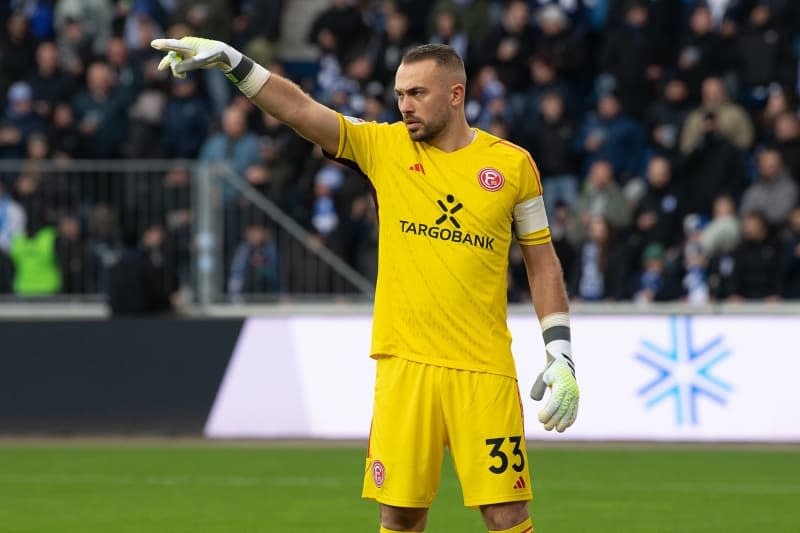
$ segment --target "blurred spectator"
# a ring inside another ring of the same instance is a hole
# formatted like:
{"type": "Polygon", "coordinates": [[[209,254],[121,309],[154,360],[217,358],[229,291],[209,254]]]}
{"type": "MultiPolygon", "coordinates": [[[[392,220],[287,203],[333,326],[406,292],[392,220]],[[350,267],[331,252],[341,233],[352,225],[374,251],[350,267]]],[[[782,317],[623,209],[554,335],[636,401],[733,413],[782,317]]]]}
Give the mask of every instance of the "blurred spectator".
{"type": "Polygon", "coordinates": [[[434,16],[434,28],[428,40],[429,43],[438,44],[445,44],[451,46],[459,54],[466,65],[468,65],[470,60],[469,49],[470,43],[468,35],[461,29],[460,20],[456,11],[451,7],[443,7],[435,11],[434,16]]]}
{"type": "Polygon", "coordinates": [[[309,35],[309,41],[318,46],[322,54],[334,54],[342,64],[356,48],[366,43],[369,33],[363,22],[361,14],[351,0],[330,0],[330,7],[318,14],[311,27],[309,35]]]}
{"type": "Polygon", "coordinates": [[[653,242],[658,242],[668,249],[675,246],[680,238],[681,221],[684,207],[683,193],[681,186],[675,183],[672,176],[672,168],[669,160],[662,156],[656,156],[649,161],[646,174],[646,184],[644,194],[640,200],[634,214],[635,221],[633,231],[635,243],[634,248],[637,256],[641,255],[645,246],[653,242]]]}
{"type": "Polygon", "coordinates": [[[57,102],[53,111],[52,121],[48,128],[46,133],[53,157],[56,159],[70,159],[79,155],[81,141],[75,125],[73,110],[70,104],[65,102],[57,102]]]}
{"type": "Polygon", "coordinates": [[[91,44],[93,53],[98,56],[103,54],[112,33],[112,23],[114,15],[114,3],[106,0],[60,0],[55,4],[54,19],[54,24],[56,31],[60,38],[71,32],[70,26],[74,23],[78,23],[87,40],[91,44]]]}
{"type": "MultiPolygon", "coordinates": [[[[630,222],[630,210],[627,202],[614,178],[613,168],[610,162],[605,160],[598,160],[591,164],[584,189],[578,201],[577,214],[583,226],[587,226],[593,217],[602,217],[607,225],[616,233],[627,228],[630,222]]],[[[580,231],[581,225],[576,228],[580,231]]]]}
{"type": "Polygon", "coordinates": [[[86,244],[81,233],[80,222],[76,216],[66,215],[60,218],[56,243],[56,249],[62,276],[62,283],[61,292],[65,294],[83,294],[86,290],[85,278],[86,279],[85,263],[87,256],[86,244]]]}
{"type": "Polygon", "coordinates": [[[680,294],[680,286],[672,271],[667,267],[664,246],[660,243],[654,242],[647,245],[642,254],[642,271],[639,276],[638,285],[634,298],[638,303],[648,303],[658,301],[667,301],[676,299],[680,294]]]}
{"type": "Polygon", "coordinates": [[[73,105],[77,129],[81,139],[81,156],[91,158],[111,158],[120,156],[120,146],[124,138],[128,122],[127,118],[126,97],[115,85],[112,71],[107,63],[97,61],[91,64],[87,70],[87,87],[74,98],[73,105]]]}
{"type": "Polygon", "coordinates": [[[22,81],[17,81],[8,89],[8,107],[0,124],[0,158],[24,158],[27,142],[30,135],[43,127],[43,123],[33,110],[33,95],[30,85],[22,81]]]}
{"type": "Polygon", "coordinates": [[[690,101],[697,102],[700,96],[700,90],[703,80],[709,76],[718,75],[722,73],[724,66],[723,44],[721,38],[714,32],[711,11],[708,5],[703,3],[698,3],[692,8],[689,18],[689,25],[688,32],[684,39],[678,55],[677,62],[678,75],[687,82],[690,101]]]}
{"type": "Polygon", "coordinates": [[[336,208],[336,204],[331,186],[327,181],[318,179],[315,184],[314,191],[314,197],[311,215],[311,223],[315,231],[323,238],[329,238],[339,226],[339,216],[336,208]]]}
{"type": "Polygon", "coordinates": [[[611,92],[600,95],[597,104],[597,111],[588,114],[579,128],[574,144],[576,152],[583,155],[586,167],[598,160],[606,160],[611,163],[615,173],[622,183],[634,176],[640,175],[643,165],[643,145],[641,128],[635,121],[622,113],[618,95],[611,92]]]}
{"type": "Polygon", "coordinates": [[[684,253],[684,275],[681,281],[681,284],[686,295],[686,301],[691,305],[703,305],[708,303],[710,299],[710,290],[708,282],[707,258],[701,246],[696,242],[690,242],[685,246],[684,253]]]}
{"type": "Polygon", "coordinates": [[[26,214],[22,206],[9,195],[2,181],[0,179],[0,254],[4,253],[8,254],[10,250],[12,240],[15,236],[24,232],[26,227],[26,214]]]}
{"type": "Polygon", "coordinates": [[[587,225],[587,240],[581,244],[578,250],[570,292],[573,299],[588,301],[615,300],[625,297],[625,286],[627,257],[624,249],[614,237],[613,231],[603,216],[595,215],[589,218],[587,225]]]}
{"type": "Polygon", "coordinates": [[[525,144],[530,137],[535,134],[541,120],[541,100],[544,95],[551,92],[556,92],[562,97],[565,114],[573,121],[577,111],[571,89],[564,81],[558,78],[553,59],[546,55],[534,54],[529,61],[529,71],[532,84],[527,91],[512,96],[512,105],[519,110],[512,124],[521,143],[525,144]]]}
{"type": "Polygon", "coordinates": [[[157,6],[158,2],[149,2],[140,0],[132,2],[130,11],[126,14],[122,37],[116,37],[129,49],[135,51],[139,51],[150,48],[149,43],[151,39],[164,36],[164,30],[154,17],[155,6],[157,6]]]}
{"type": "Polygon", "coordinates": [[[179,284],[189,280],[190,265],[193,243],[193,223],[191,175],[187,167],[180,165],[176,165],[165,174],[163,188],[163,206],[154,210],[155,213],[163,213],[167,237],[174,259],[169,263],[175,266],[179,284]]]}
{"type": "Polygon", "coordinates": [[[790,299],[800,299],[800,206],[793,209],[788,218],[788,231],[784,243],[784,251],[782,255],[782,265],[781,269],[782,279],[783,297],[790,299]]]}
{"type": "MultiPolygon", "coordinates": [[[[258,42],[263,40],[269,43],[277,43],[281,33],[281,17],[284,5],[288,2],[284,0],[242,0],[240,4],[240,13],[234,20],[234,27],[237,33],[238,44],[243,44],[245,49],[253,47],[258,42]]],[[[257,59],[250,49],[247,54],[261,64],[267,63],[263,57],[257,59]]]]}
{"type": "Polygon", "coordinates": [[[729,100],[726,88],[720,78],[710,77],[704,80],[702,84],[702,104],[688,115],[681,136],[680,144],[682,153],[686,155],[692,152],[701,142],[705,131],[704,122],[707,116],[711,113],[715,115],[717,132],[740,150],[746,150],[751,146],[754,136],[753,126],[750,118],[743,108],[729,100]]]}
{"type": "Polygon", "coordinates": [[[23,15],[27,20],[32,35],[39,40],[45,40],[52,39],[54,35],[53,30],[53,8],[54,0],[12,0],[7,2],[11,10],[23,15]]]}
{"type": "Polygon", "coordinates": [[[769,147],[761,150],[757,156],[757,180],[744,191],[739,211],[743,214],[753,211],[759,211],[764,217],[768,224],[774,228],[784,223],[790,211],[795,207],[798,196],[798,186],[791,178],[786,171],[780,153],[777,149],[769,147]]]}
{"type": "MultiPolygon", "coordinates": [[[[535,14],[535,18],[539,31],[534,33],[536,38],[534,49],[537,53],[552,57],[559,76],[572,83],[580,82],[587,64],[586,59],[587,52],[581,34],[575,29],[559,3],[550,3],[538,9],[535,14]]],[[[529,54],[522,59],[528,59],[529,54]]],[[[512,84],[512,90],[517,90],[512,84]]]]}
{"type": "Polygon", "coordinates": [[[86,67],[92,61],[95,56],[92,37],[87,34],[83,22],[77,19],[68,17],[63,20],[63,25],[57,29],[57,43],[61,65],[65,72],[77,80],[83,77],[86,67]]]}
{"type": "Polygon", "coordinates": [[[482,129],[486,129],[497,111],[503,112],[507,111],[505,102],[506,88],[499,79],[495,67],[487,65],[481,68],[470,88],[465,107],[466,114],[470,123],[479,124],[482,129]]]}
{"type": "Polygon", "coordinates": [[[708,216],[711,211],[713,199],[721,194],[726,194],[739,199],[744,188],[744,165],[742,153],[719,132],[717,118],[714,113],[707,113],[703,118],[702,124],[703,132],[699,145],[688,155],[684,167],[687,191],[686,197],[687,203],[686,212],[708,216]]]}
{"type": "Polygon", "coordinates": [[[472,44],[480,43],[490,28],[486,21],[491,20],[489,5],[491,0],[436,0],[434,7],[433,12],[437,13],[444,9],[449,9],[456,13],[459,18],[460,24],[472,44]]]}
{"type": "Polygon", "coordinates": [[[228,281],[228,292],[234,300],[240,299],[243,295],[256,294],[267,294],[280,292],[280,272],[278,252],[270,229],[262,221],[254,220],[245,225],[243,239],[235,250],[230,270],[230,277],[228,281]]]}
{"type": "Polygon", "coordinates": [[[140,316],[162,314],[171,311],[172,307],[169,294],[165,288],[163,274],[157,266],[153,264],[149,255],[141,246],[139,235],[131,228],[123,230],[122,248],[117,259],[109,266],[107,298],[113,317],[128,316],[140,316]]]}
{"type": "Polygon", "coordinates": [[[678,78],[673,77],[667,79],[664,83],[662,94],[651,102],[646,113],[645,119],[649,133],[649,140],[655,150],[672,158],[676,158],[678,151],[679,140],[684,121],[690,110],[688,99],[688,90],[684,81],[678,78]]]}
{"type": "Polygon", "coordinates": [[[14,293],[21,296],[40,296],[57,294],[61,287],[61,274],[59,269],[55,243],[57,235],[56,229],[45,222],[43,210],[29,217],[26,232],[18,233],[11,240],[10,255],[13,261],[15,272],[13,286],[14,293]]]}
{"type": "Polygon", "coordinates": [[[501,22],[493,27],[480,46],[480,63],[495,66],[499,80],[512,92],[524,90],[528,86],[527,65],[528,57],[531,55],[536,38],[535,32],[529,22],[529,11],[526,2],[522,0],[511,0],[507,5],[501,22]]]}
{"type": "Polygon", "coordinates": [[[738,49],[738,60],[737,69],[747,101],[754,107],[759,107],[766,99],[768,84],[777,83],[793,87],[795,76],[795,66],[791,60],[792,53],[790,40],[781,30],[768,3],[763,2],[754,5],[750,12],[746,26],[742,29],[737,39],[738,49]]]}
{"type": "MultiPolygon", "coordinates": [[[[119,220],[116,212],[104,204],[98,204],[91,208],[88,216],[87,253],[86,272],[87,292],[95,294],[104,292],[109,286],[107,279],[110,267],[117,261],[120,238],[119,220]]],[[[128,235],[129,240],[136,237],[128,235]]],[[[122,229],[127,232],[127,227],[122,229]]]]}
{"type": "Polygon", "coordinates": [[[733,271],[731,277],[731,293],[730,300],[735,301],[762,299],[773,301],[779,299],[781,292],[781,277],[780,272],[781,250],[779,245],[770,235],[767,221],[761,213],[754,211],[744,215],[742,222],[742,240],[733,253],[733,271]]]}
{"type": "MultiPolygon", "coordinates": [[[[186,23],[191,35],[200,35],[206,38],[230,42],[232,35],[232,13],[229,4],[226,0],[178,0],[175,16],[175,20],[186,23]]],[[[221,119],[233,91],[232,86],[219,69],[208,69],[201,72],[210,102],[214,118],[221,119]]]]}
{"type": "MultiPolygon", "coordinates": [[[[258,137],[246,129],[246,115],[241,109],[231,106],[225,110],[222,120],[222,130],[214,134],[204,142],[199,155],[199,160],[204,163],[223,163],[229,165],[237,175],[243,176],[248,166],[259,160],[260,150],[258,137]]],[[[225,192],[226,199],[231,201],[237,192],[229,186],[225,192]]]]}
{"type": "Polygon", "coordinates": [[[210,119],[206,104],[198,92],[196,77],[189,75],[182,79],[174,78],[169,82],[170,92],[164,113],[163,145],[170,157],[191,159],[197,156],[208,134],[210,119]]]}
{"type": "Polygon", "coordinates": [[[775,120],[774,131],[774,137],[777,148],[780,152],[787,169],[796,183],[800,184],[800,121],[794,113],[787,111],[777,116],[775,120]]]}
{"type": "Polygon", "coordinates": [[[32,89],[35,111],[42,120],[50,120],[55,106],[58,102],[67,101],[74,95],[75,85],[73,79],[61,70],[59,63],[58,50],[54,42],[46,41],[39,44],[36,50],[36,70],[26,78],[32,89]]]}
{"type": "Polygon", "coordinates": [[[757,130],[757,138],[764,142],[771,142],[775,139],[773,134],[775,122],[780,115],[784,113],[789,112],[796,107],[794,100],[789,91],[777,84],[770,84],[769,87],[764,89],[766,102],[760,112],[755,115],[755,123],[757,130]]]}
{"type": "Polygon", "coordinates": [[[405,13],[398,11],[388,15],[385,32],[381,37],[375,55],[374,77],[386,86],[392,86],[395,73],[405,52],[417,44],[409,34],[409,20],[405,13]]]}
{"type": "Polygon", "coordinates": [[[601,68],[614,77],[619,95],[625,112],[641,117],[648,103],[652,98],[652,82],[660,78],[664,67],[658,61],[656,46],[651,26],[648,19],[648,9],[643,1],[632,1],[626,8],[624,25],[609,31],[601,58],[601,68]]]}
{"type": "Polygon", "coordinates": [[[113,74],[114,84],[121,100],[126,107],[132,104],[143,87],[143,77],[142,66],[134,59],[130,56],[128,46],[122,38],[118,37],[112,37],[109,41],[105,55],[108,66],[113,74]]]}
{"type": "Polygon", "coordinates": [[[542,95],[539,112],[541,125],[531,132],[531,137],[523,139],[523,143],[527,146],[537,162],[538,168],[542,177],[543,195],[548,214],[552,215],[557,203],[561,202],[571,209],[575,208],[578,196],[578,181],[574,155],[571,148],[575,130],[574,124],[565,116],[564,100],[559,92],[552,91],[542,95]]]}
{"type": "Polygon", "coordinates": [[[193,35],[201,35],[206,38],[220,40],[226,42],[231,41],[232,25],[232,13],[228,2],[224,0],[177,0],[177,6],[174,16],[174,20],[185,22],[193,35]]]}
{"type": "Polygon", "coordinates": [[[713,206],[713,219],[704,227],[700,236],[700,243],[705,256],[714,257],[732,252],[740,240],[740,225],[737,217],[735,204],[732,197],[728,195],[721,195],[714,199],[713,206]]]}
{"type": "Polygon", "coordinates": [[[16,13],[11,14],[0,37],[0,90],[4,91],[14,81],[25,79],[30,71],[31,65],[33,65],[36,51],[36,41],[30,33],[27,20],[22,13],[16,13]]]}

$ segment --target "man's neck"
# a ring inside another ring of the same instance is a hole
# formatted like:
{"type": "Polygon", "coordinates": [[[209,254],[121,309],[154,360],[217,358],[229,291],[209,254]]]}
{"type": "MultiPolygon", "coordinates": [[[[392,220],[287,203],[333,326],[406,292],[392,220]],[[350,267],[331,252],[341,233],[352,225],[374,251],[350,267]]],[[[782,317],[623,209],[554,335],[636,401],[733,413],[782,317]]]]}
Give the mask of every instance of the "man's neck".
{"type": "Polygon", "coordinates": [[[477,134],[468,124],[465,119],[458,122],[451,128],[447,129],[429,143],[440,150],[446,152],[453,152],[465,147],[473,142],[477,134]]]}

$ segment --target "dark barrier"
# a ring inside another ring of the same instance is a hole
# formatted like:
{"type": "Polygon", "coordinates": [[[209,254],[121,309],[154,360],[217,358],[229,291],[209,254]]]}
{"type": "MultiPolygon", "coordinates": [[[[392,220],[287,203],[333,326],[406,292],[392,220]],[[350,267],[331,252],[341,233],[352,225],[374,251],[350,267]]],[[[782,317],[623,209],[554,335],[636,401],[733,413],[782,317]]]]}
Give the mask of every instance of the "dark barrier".
{"type": "Polygon", "coordinates": [[[241,329],[242,320],[129,320],[57,322],[0,322],[0,434],[34,433],[145,433],[201,434],[241,329]]]}

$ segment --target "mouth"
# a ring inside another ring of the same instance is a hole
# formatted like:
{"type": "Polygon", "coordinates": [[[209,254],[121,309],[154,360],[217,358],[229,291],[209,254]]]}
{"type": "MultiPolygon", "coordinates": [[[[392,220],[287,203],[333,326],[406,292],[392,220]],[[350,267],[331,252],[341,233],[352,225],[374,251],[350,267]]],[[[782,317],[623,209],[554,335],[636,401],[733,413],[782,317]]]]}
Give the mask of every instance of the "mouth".
{"type": "Polygon", "coordinates": [[[413,119],[406,119],[404,121],[406,125],[408,130],[416,129],[421,126],[421,122],[419,120],[413,119]]]}

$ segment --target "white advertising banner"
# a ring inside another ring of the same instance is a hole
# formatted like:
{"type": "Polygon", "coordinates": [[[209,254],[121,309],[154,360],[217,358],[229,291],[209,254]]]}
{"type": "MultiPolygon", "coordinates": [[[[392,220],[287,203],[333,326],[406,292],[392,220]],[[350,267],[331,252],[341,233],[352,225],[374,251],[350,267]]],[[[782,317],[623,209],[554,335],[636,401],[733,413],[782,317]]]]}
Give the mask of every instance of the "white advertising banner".
{"type": "MultiPolygon", "coordinates": [[[[800,398],[794,389],[800,367],[796,346],[800,337],[800,316],[663,316],[619,315],[572,317],[573,351],[582,395],[577,423],[563,434],[544,431],[536,417],[540,404],[527,398],[524,403],[528,439],[599,440],[740,441],[800,441],[800,398]]],[[[370,423],[375,362],[368,358],[372,318],[354,315],[341,317],[307,316],[254,318],[247,320],[205,428],[209,437],[304,438],[367,438],[370,423]]],[[[511,316],[509,322],[523,398],[545,361],[538,322],[532,314],[511,316]]]]}

